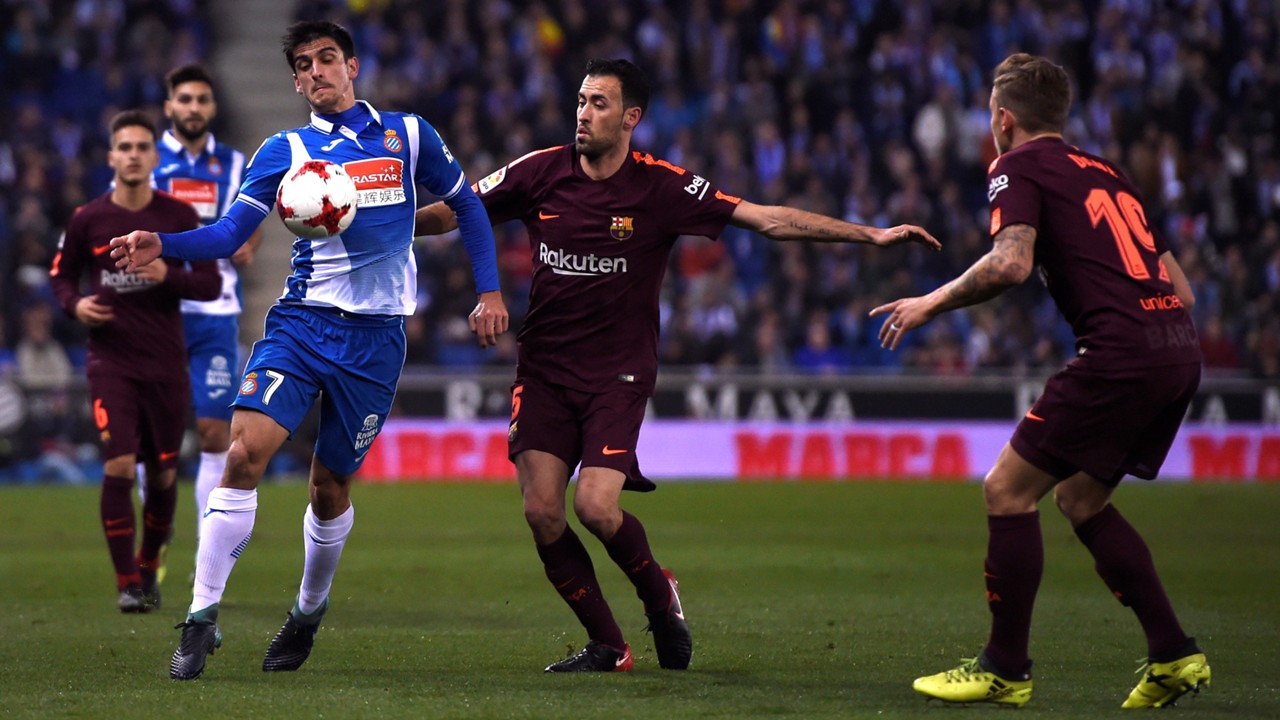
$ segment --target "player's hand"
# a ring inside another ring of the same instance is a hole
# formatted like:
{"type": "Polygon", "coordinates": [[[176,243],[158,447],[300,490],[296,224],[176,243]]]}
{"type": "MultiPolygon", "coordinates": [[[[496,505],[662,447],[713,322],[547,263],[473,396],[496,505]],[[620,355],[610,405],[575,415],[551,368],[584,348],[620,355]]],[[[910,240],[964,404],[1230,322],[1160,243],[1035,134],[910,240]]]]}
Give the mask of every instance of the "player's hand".
{"type": "Polygon", "coordinates": [[[162,261],[150,263],[142,266],[131,272],[143,279],[151,281],[158,284],[163,283],[168,274],[169,268],[169,263],[162,261]]]}
{"type": "Polygon", "coordinates": [[[941,243],[926,230],[919,226],[903,224],[890,228],[877,228],[872,235],[872,242],[877,246],[884,247],[906,242],[915,242],[929,247],[935,250],[941,250],[941,243]]]}
{"type": "Polygon", "coordinates": [[[256,250],[252,243],[245,242],[230,258],[231,262],[237,267],[246,267],[252,263],[255,257],[256,250]]]}
{"type": "Polygon", "coordinates": [[[490,291],[479,295],[477,305],[468,318],[470,330],[477,335],[482,349],[497,344],[497,336],[507,331],[509,327],[509,316],[500,291],[490,291]]]}
{"type": "Polygon", "coordinates": [[[934,315],[927,297],[914,297],[901,299],[876,307],[870,311],[869,316],[874,317],[884,314],[889,315],[880,329],[878,338],[881,342],[881,347],[896,350],[906,332],[927,323],[934,315]]]}
{"type": "Polygon", "coordinates": [[[132,272],[160,257],[162,245],[157,233],[145,231],[134,231],[124,236],[113,237],[110,242],[111,256],[115,263],[116,267],[132,272]]]}
{"type": "Polygon", "coordinates": [[[114,314],[111,306],[99,302],[99,295],[80,297],[75,307],[75,316],[81,322],[90,327],[97,327],[114,320],[114,314]]]}

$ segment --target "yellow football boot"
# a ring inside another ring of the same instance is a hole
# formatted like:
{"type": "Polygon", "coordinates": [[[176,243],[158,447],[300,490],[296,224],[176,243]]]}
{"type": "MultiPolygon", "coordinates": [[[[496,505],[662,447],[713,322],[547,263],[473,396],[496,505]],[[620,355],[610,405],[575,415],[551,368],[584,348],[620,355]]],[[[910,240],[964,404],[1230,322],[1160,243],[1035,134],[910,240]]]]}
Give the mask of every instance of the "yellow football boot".
{"type": "Polygon", "coordinates": [[[960,666],[937,674],[918,678],[913,683],[913,689],[929,698],[933,698],[952,703],[968,703],[987,702],[1021,707],[1031,699],[1033,682],[1029,679],[1019,681],[1006,679],[984,669],[977,658],[964,659],[960,666]]]}
{"type": "Polygon", "coordinates": [[[1167,663],[1156,663],[1144,661],[1138,672],[1144,676],[1122,705],[1122,709],[1157,708],[1170,706],[1188,692],[1198,693],[1202,686],[1208,686],[1211,681],[1211,670],[1204,653],[1196,653],[1167,663]]]}

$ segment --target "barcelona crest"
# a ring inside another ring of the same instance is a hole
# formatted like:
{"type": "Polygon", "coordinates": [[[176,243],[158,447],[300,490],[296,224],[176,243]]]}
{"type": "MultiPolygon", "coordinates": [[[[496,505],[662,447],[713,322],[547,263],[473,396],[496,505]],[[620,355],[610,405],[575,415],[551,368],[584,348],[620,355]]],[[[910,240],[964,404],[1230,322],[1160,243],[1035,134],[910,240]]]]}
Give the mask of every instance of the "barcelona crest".
{"type": "Polygon", "coordinates": [[[610,228],[610,235],[615,239],[620,241],[629,239],[633,233],[633,217],[613,216],[610,228]]]}

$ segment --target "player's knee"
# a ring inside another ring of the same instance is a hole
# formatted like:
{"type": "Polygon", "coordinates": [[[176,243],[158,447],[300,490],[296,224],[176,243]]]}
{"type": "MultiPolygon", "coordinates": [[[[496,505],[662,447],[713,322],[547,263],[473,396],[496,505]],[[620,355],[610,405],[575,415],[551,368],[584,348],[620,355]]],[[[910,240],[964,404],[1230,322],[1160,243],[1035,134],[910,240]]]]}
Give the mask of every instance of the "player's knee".
{"type": "Polygon", "coordinates": [[[240,489],[252,489],[256,488],[266,463],[265,459],[261,460],[255,458],[253,453],[242,443],[234,443],[228,451],[222,486],[240,489]]]}
{"type": "Polygon", "coordinates": [[[1074,527],[1078,527],[1103,509],[1107,502],[1106,498],[1082,494],[1074,491],[1069,485],[1061,485],[1055,489],[1054,497],[1055,504],[1059,511],[1070,523],[1074,527]]]}
{"type": "Polygon", "coordinates": [[[562,506],[558,506],[554,503],[531,498],[525,498],[524,505],[524,513],[526,521],[537,537],[552,536],[558,536],[558,530],[562,529],[565,523],[564,512],[562,506]]]}
{"type": "Polygon", "coordinates": [[[1029,500],[1016,491],[1016,484],[1012,482],[1006,473],[999,472],[997,468],[993,468],[984,479],[983,488],[984,498],[988,515],[1000,515],[1019,514],[1033,511],[1035,507],[1035,498],[1029,500]]]}
{"type": "Polygon", "coordinates": [[[621,520],[621,512],[616,502],[604,499],[577,495],[574,500],[574,510],[577,517],[588,530],[598,537],[604,538],[612,536],[621,520]]]}

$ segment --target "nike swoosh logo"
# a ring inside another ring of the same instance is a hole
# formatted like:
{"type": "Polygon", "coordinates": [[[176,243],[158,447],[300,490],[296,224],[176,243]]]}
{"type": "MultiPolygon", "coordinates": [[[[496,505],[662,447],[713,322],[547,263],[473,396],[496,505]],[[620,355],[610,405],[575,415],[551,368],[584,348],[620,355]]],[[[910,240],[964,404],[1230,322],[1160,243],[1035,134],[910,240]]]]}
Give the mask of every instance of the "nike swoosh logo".
{"type": "Polygon", "coordinates": [[[623,656],[615,660],[615,667],[620,667],[624,664],[627,659],[627,654],[624,652],[623,656]]]}
{"type": "Polygon", "coordinates": [[[347,138],[337,138],[328,144],[321,147],[321,151],[327,152],[331,151],[335,147],[347,138]]]}
{"type": "Polygon", "coordinates": [[[173,451],[171,452],[161,453],[159,457],[160,461],[166,461],[172,459],[178,455],[178,451],[173,451]]]}
{"type": "Polygon", "coordinates": [[[92,250],[94,256],[100,256],[108,252],[111,248],[110,243],[100,246],[94,246],[92,250]]]}
{"type": "Polygon", "coordinates": [[[602,454],[607,455],[605,456],[612,455],[623,454],[629,451],[625,449],[612,449],[607,445],[602,449],[602,454]]]}
{"type": "Polygon", "coordinates": [[[110,519],[104,520],[104,527],[116,527],[128,522],[133,518],[117,518],[115,519],[110,519]]]}
{"type": "Polygon", "coordinates": [[[539,220],[544,221],[560,217],[560,214],[549,214],[539,210],[539,220]]]}
{"type": "Polygon", "coordinates": [[[1045,421],[1044,418],[1037,416],[1033,412],[1029,410],[1025,416],[1026,418],[1034,421],[1043,422],[1045,421]]]}

